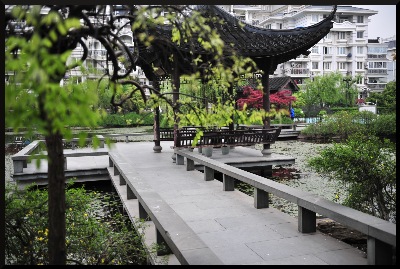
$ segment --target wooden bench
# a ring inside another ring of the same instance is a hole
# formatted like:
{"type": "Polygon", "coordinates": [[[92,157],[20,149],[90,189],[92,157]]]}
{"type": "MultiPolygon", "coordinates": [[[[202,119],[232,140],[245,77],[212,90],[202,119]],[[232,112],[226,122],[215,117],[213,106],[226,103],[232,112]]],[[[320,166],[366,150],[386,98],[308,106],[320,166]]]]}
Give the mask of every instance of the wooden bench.
{"type": "MultiPolygon", "coordinates": [[[[280,128],[259,129],[237,130],[222,129],[212,130],[210,129],[206,130],[202,130],[203,134],[197,141],[196,145],[193,145],[198,131],[196,128],[188,129],[190,128],[177,129],[177,143],[176,148],[200,148],[204,147],[243,146],[249,146],[257,144],[270,144],[275,143],[281,131],[280,128]]],[[[173,141],[173,130],[167,130],[169,136],[162,134],[160,129],[160,137],[163,137],[164,141],[173,141]],[[164,140],[166,139],[172,139],[170,140],[164,140]]]]}
{"type": "Polygon", "coordinates": [[[323,215],[344,225],[360,231],[368,236],[367,245],[367,252],[368,264],[372,265],[379,264],[392,264],[393,256],[392,258],[393,250],[396,246],[396,224],[390,222],[333,202],[318,196],[271,180],[252,173],[192,152],[181,149],[176,151],[176,165],[183,165],[185,156],[186,160],[187,171],[195,169],[195,162],[204,166],[204,181],[214,180],[214,170],[223,174],[223,191],[234,191],[234,180],[238,180],[254,187],[254,208],[269,208],[269,193],[275,195],[298,205],[298,231],[304,233],[312,233],[316,232],[316,213],[323,215]]]}

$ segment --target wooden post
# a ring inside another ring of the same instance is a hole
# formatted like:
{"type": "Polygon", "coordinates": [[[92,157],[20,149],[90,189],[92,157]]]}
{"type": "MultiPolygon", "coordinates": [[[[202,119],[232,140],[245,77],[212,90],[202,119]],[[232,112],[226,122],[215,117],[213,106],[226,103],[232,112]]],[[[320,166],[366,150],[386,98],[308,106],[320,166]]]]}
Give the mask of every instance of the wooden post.
{"type": "MultiPolygon", "coordinates": [[[[153,147],[153,151],[156,153],[161,153],[162,148],[160,144],[160,113],[158,105],[155,109],[154,124],[153,130],[154,134],[154,138],[155,146],[153,147]]],[[[153,86],[157,89],[158,93],[160,89],[159,86],[159,82],[155,76],[154,75],[153,82],[153,86]]]]}
{"type": "MultiPolygon", "coordinates": [[[[262,82],[263,90],[263,109],[267,112],[271,111],[270,110],[270,97],[269,80],[270,64],[268,63],[263,65],[263,72],[264,72],[261,78],[262,82]]],[[[263,150],[261,151],[264,156],[270,155],[271,153],[270,144],[263,144],[263,150]]],[[[263,128],[266,129],[270,128],[270,117],[264,117],[263,122],[263,128]]]]}

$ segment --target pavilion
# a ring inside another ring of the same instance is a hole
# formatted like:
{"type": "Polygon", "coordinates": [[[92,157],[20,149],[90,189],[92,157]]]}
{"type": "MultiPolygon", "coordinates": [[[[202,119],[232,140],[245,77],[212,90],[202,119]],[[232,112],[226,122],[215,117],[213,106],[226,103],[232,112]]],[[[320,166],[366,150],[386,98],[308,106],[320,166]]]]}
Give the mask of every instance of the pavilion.
{"type": "MultiPolygon", "coordinates": [[[[214,5],[201,5],[196,7],[197,11],[201,12],[204,17],[210,18],[214,17],[219,18],[208,23],[212,29],[216,29],[225,44],[231,44],[228,49],[223,49],[226,56],[235,54],[250,58],[257,64],[258,71],[262,70],[261,81],[264,90],[263,97],[263,110],[270,111],[270,103],[269,99],[270,91],[269,75],[273,73],[277,65],[302,55],[308,55],[310,49],[329,33],[333,25],[332,21],[337,8],[335,4],[331,13],[323,20],[313,25],[306,27],[298,27],[294,29],[266,29],[244,23],[222,9],[214,5]]],[[[139,56],[137,64],[142,68],[147,78],[157,87],[160,80],[170,77],[175,87],[172,100],[175,105],[179,97],[180,76],[184,74],[191,74],[198,68],[191,64],[190,58],[200,56],[204,62],[211,62],[213,57],[198,44],[191,46],[187,43],[174,46],[169,46],[165,40],[171,40],[172,34],[172,25],[163,25],[152,28],[154,39],[150,47],[139,42],[139,56]]],[[[156,152],[161,152],[159,127],[159,112],[156,108],[154,131],[155,135],[155,145],[153,149],[156,152]]],[[[264,144],[263,155],[270,154],[270,144],[264,144]]],[[[178,128],[177,122],[174,126],[174,146],[176,146],[176,135],[178,128]]],[[[270,128],[268,119],[264,119],[264,128],[270,128]]],[[[231,124],[228,129],[233,130],[235,125],[231,124]]],[[[233,85],[228,91],[233,92],[233,85]]]]}

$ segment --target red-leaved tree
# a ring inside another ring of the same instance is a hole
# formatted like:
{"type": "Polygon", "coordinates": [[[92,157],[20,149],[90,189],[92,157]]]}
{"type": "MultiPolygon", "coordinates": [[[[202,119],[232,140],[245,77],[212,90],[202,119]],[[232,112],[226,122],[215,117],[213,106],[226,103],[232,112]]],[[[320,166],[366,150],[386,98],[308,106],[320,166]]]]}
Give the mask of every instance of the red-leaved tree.
{"type": "MultiPolygon", "coordinates": [[[[237,100],[237,102],[239,109],[243,109],[244,104],[247,104],[247,108],[261,109],[262,107],[263,94],[261,90],[257,89],[253,89],[253,88],[249,86],[245,86],[243,92],[244,97],[237,100]]],[[[274,104],[276,109],[285,108],[283,107],[288,107],[291,102],[296,101],[296,97],[292,96],[291,90],[282,90],[270,95],[270,101],[271,105],[274,104]]]]}

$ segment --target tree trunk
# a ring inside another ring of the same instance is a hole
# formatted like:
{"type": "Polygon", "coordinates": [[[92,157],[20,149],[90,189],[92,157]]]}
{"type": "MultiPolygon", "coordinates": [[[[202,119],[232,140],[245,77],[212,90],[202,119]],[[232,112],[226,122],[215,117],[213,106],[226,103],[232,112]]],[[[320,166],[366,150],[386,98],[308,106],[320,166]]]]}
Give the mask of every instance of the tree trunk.
{"type": "Polygon", "coordinates": [[[48,214],[49,220],[48,224],[49,228],[48,248],[49,252],[49,263],[52,265],[66,265],[66,248],[65,243],[66,239],[65,210],[65,185],[64,162],[62,135],[58,133],[54,134],[46,135],[45,139],[48,153],[48,206],[49,210],[48,214]]]}

